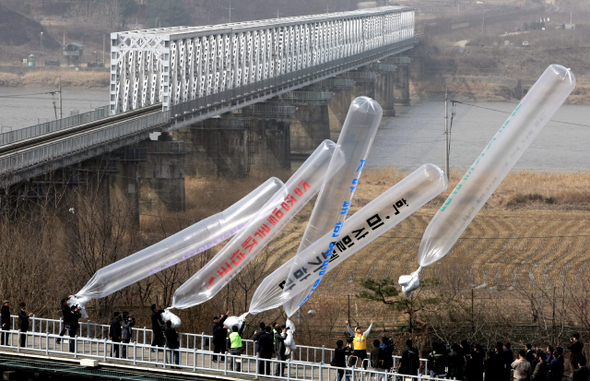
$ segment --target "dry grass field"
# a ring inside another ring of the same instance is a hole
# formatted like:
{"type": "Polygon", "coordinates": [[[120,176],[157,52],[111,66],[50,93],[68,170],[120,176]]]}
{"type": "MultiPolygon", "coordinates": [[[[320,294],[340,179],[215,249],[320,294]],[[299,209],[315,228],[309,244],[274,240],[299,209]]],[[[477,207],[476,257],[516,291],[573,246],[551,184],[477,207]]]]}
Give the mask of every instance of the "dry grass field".
{"type": "MultiPolygon", "coordinates": [[[[422,278],[436,278],[437,284],[422,291],[417,296],[434,296],[443,303],[431,311],[442,319],[455,319],[461,323],[476,321],[482,326],[478,333],[487,332],[490,342],[512,334],[502,329],[483,330],[492,322],[510,326],[513,331],[518,324],[531,324],[547,327],[553,324],[552,309],[556,309],[555,321],[563,334],[568,327],[588,324],[586,300],[588,295],[586,271],[590,241],[590,173],[571,173],[565,174],[517,172],[510,174],[463,234],[446,257],[424,270],[422,278]],[[462,311],[458,316],[450,317],[451,305],[462,311]],[[572,304],[576,297],[583,302],[572,304]],[[472,289],[474,299],[471,311],[472,289]]],[[[318,290],[302,310],[316,310],[314,319],[303,319],[300,324],[309,329],[307,339],[314,342],[313,331],[320,324],[332,327],[326,338],[341,334],[339,327],[349,314],[354,321],[365,324],[374,316],[379,330],[390,330],[407,325],[407,315],[390,309],[382,303],[366,301],[356,297],[363,279],[389,277],[396,280],[401,274],[408,274],[417,268],[417,253],[424,230],[450,191],[457,183],[462,173],[453,172],[449,188],[441,195],[350,259],[327,274],[318,290]]],[[[262,177],[248,180],[187,179],[187,200],[193,198],[184,218],[209,215],[233,202],[262,181],[262,177]]],[[[311,210],[309,204],[249,266],[268,274],[295,254],[311,210]]],[[[364,172],[354,200],[352,213],[404,178],[404,174],[392,169],[364,172]]],[[[252,319],[276,319],[282,312],[277,310],[252,319]]],[[[538,341],[541,335],[535,327],[525,340],[538,341]]],[[[524,339],[521,330],[513,336],[524,339]]],[[[445,333],[437,332],[438,337],[444,337],[445,333]]],[[[456,338],[448,332],[449,340],[456,338]]]]}

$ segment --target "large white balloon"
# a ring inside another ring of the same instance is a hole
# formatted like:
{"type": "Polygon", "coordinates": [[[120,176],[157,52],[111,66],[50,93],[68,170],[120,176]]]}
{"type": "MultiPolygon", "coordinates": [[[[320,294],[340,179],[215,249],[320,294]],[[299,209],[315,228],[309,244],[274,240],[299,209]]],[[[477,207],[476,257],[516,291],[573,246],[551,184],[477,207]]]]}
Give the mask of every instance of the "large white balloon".
{"type": "MultiPolygon", "coordinates": [[[[287,182],[258,212],[247,224],[218,254],[199,271],[176,290],[174,295],[172,308],[183,309],[197,305],[210,299],[215,295],[237,275],[281,230],[318,192],[324,178],[328,173],[328,167],[333,156],[337,157],[336,164],[343,162],[342,155],[336,151],[336,145],[333,141],[325,140],[287,182]]],[[[336,165],[332,170],[337,171],[340,166],[336,165]]]]}
{"type": "Polygon", "coordinates": [[[548,67],[474,162],[429,224],[422,238],[418,255],[420,267],[413,274],[401,276],[399,282],[408,297],[419,285],[419,275],[422,268],[431,264],[445,256],[466,228],[525,151],[573,90],[576,83],[575,77],[571,71],[563,66],[554,64],[548,67]]]}
{"type": "Polygon", "coordinates": [[[77,302],[83,305],[93,298],[101,298],[109,295],[119,290],[201,253],[230,238],[238,232],[283,185],[282,181],[273,177],[224,211],[204,219],[181,231],[153,245],[120,260],[97,271],[84,287],[76,294],[77,302]]]}
{"type": "MultiPolygon", "coordinates": [[[[425,164],[372,201],[345,221],[341,236],[332,252],[328,272],[339,265],[398,224],[447,188],[448,183],[446,177],[440,168],[432,164],[425,164]]],[[[310,284],[310,278],[305,278],[306,274],[320,271],[322,264],[326,257],[326,246],[332,241],[332,234],[328,233],[305,250],[302,254],[306,261],[305,273],[296,279],[287,279],[293,258],[264,279],[253,295],[249,309],[249,313],[256,314],[279,306],[283,304],[296,308],[307,294],[305,292],[310,284]]]]}
{"type": "Polygon", "coordinates": [[[380,123],[382,116],[382,109],[378,103],[369,97],[358,97],[351,104],[337,143],[338,147],[344,157],[344,163],[338,171],[331,165],[330,173],[335,173],[331,179],[325,179],[297,253],[289,272],[289,279],[298,279],[301,275],[310,280],[307,294],[298,306],[285,305],[286,316],[291,316],[307,299],[319,284],[329,264],[329,258],[338,238],[349,209],[365,163],[380,123]],[[332,242],[328,242],[321,250],[328,253],[319,272],[302,274],[303,269],[307,266],[307,260],[303,255],[304,250],[329,232],[332,234],[332,242]]]}

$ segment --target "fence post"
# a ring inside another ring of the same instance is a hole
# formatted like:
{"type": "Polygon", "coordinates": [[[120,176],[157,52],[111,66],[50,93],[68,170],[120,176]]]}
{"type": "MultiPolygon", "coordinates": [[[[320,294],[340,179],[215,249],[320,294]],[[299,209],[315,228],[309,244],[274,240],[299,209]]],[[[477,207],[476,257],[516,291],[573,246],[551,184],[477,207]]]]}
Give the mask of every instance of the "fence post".
{"type": "Polygon", "coordinates": [[[49,354],[49,334],[47,331],[46,336],[46,350],[45,352],[47,357],[49,354]]]}
{"type": "Polygon", "coordinates": [[[193,350],[193,371],[196,371],[197,361],[197,355],[196,342],[195,344],[195,348],[193,350]]]}
{"type": "Polygon", "coordinates": [[[224,357],[224,375],[227,375],[228,371],[228,357],[226,353],[222,353],[224,354],[220,354],[219,359],[220,362],[222,357],[223,355],[224,357]]]}
{"type": "Polygon", "coordinates": [[[85,323],[87,323],[87,328],[86,326],[87,332],[86,332],[87,334],[87,338],[90,338],[90,327],[91,321],[89,320],[85,323]]]}
{"type": "Polygon", "coordinates": [[[324,364],[325,362],[325,345],[322,345],[322,350],[321,363],[324,364]]]}
{"type": "Polygon", "coordinates": [[[145,346],[146,342],[147,328],[147,327],[144,326],[143,331],[143,343],[145,346]]]}

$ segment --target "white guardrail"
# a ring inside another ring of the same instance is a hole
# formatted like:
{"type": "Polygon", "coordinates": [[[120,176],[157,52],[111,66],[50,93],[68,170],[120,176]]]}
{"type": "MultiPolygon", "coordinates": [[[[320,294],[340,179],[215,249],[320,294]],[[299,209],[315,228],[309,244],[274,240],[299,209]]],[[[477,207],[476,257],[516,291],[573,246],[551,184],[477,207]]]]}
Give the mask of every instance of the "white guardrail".
{"type": "MultiPolygon", "coordinates": [[[[174,368],[186,371],[206,371],[236,377],[243,373],[254,377],[265,376],[262,370],[268,365],[270,372],[265,374],[277,379],[296,380],[337,380],[338,371],[343,372],[342,380],[351,381],[359,380],[366,381],[420,381],[424,380],[441,381],[447,379],[428,376],[427,359],[420,359],[422,374],[413,376],[396,373],[401,356],[393,356],[394,365],[389,371],[370,368],[368,359],[359,367],[338,368],[329,366],[335,350],[326,347],[298,346],[287,361],[260,358],[254,352],[254,341],[243,338],[243,355],[235,356],[228,353],[214,353],[212,349],[212,336],[204,334],[180,333],[180,347],[177,351],[179,360],[178,364],[170,363],[171,348],[151,346],[152,332],[148,327],[133,328],[133,340],[129,343],[114,343],[108,339],[109,325],[93,323],[89,320],[80,324],[80,331],[74,339],[73,348],[71,352],[68,334],[59,337],[63,324],[62,320],[32,317],[29,322],[30,329],[26,334],[26,345],[20,348],[19,343],[18,316],[11,315],[11,330],[0,330],[0,335],[8,335],[5,344],[0,346],[0,350],[31,351],[49,356],[62,355],[78,359],[87,358],[100,360],[104,362],[119,362],[137,365],[151,365],[169,369],[174,368]],[[284,376],[275,376],[275,370],[283,364],[284,376]],[[119,346],[119,357],[113,357],[113,346],[119,346]],[[61,338],[60,344],[55,342],[61,338]],[[126,353],[125,359],[121,353],[126,353]],[[241,369],[237,371],[238,363],[241,369]],[[214,361],[215,356],[220,360],[214,361]]],[[[571,375],[564,375],[562,380],[571,381],[571,375]]]]}
{"type": "MultiPolygon", "coordinates": [[[[245,374],[256,376],[262,375],[267,361],[272,375],[281,363],[284,367],[284,376],[273,376],[277,378],[291,380],[335,380],[340,369],[347,380],[392,380],[396,376],[402,376],[394,372],[401,358],[394,355],[394,367],[389,371],[358,367],[340,368],[330,366],[334,350],[330,348],[305,346],[298,346],[287,361],[260,358],[254,354],[254,341],[243,339],[243,355],[235,356],[228,353],[215,354],[212,349],[212,336],[203,334],[180,333],[179,364],[169,362],[172,350],[167,347],[151,347],[152,331],[148,327],[133,328],[132,342],[128,343],[114,343],[108,339],[109,325],[97,324],[87,321],[80,324],[80,329],[71,349],[67,332],[63,337],[58,336],[64,326],[61,320],[32,317],[29,322],[30,329],[26,334],[26,345],[20,348],[19,330],[15,329],[18,325],[18,316],[12,315],[11,330],[0,331],[0,335],[6,335],[6,342],[0,346],[0,350],[31,351],[48,356],[58,355],[95,359],[105,362],[122,362],[137,365],[157,365],[162,367],[196,371],[207,371],[232,375],[245,374]],[[119,346],[119,354],[126,352],[126,358],[113,357],[113,349],[119,346]],[[240,372],[234,365],[240,363],[240,372]],[[219,357],[220,361],[214,361],[215,356],[219,357]]],[[[443,380],[422,375],[412,376],[404,375],[403,381],[432,380],[443,380]]],[[[426,359],[421,359],[424,370],[427,374],[426,359]]],[[[367,365],[368,359],[363,365],[367,365]]]]}

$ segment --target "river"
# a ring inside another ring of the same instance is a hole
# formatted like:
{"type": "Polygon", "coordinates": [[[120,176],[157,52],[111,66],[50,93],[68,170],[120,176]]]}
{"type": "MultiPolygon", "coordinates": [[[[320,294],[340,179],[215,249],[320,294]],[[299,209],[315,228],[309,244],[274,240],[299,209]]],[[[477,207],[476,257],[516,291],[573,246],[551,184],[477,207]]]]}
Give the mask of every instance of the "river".
{"type": "MultiPolygon", "coordinates": [[[[397,117],[384,118],[367,163],[367,168],[395,167],[405,171],[410,171],[429,161],[444,169],[444,103],[441,99],[415,100],[410,107],[397,107],[397,117]]],[[[590,143],[590,106],[563,105],[516,164],[514,170],[565,172],[587,171],[590,167],[590,151],[586,143],[590,143]]],[[[451,132],[450,167],[462,170],[471,164],[515,108],[518,103],[478,102],[470,104],[456,104],[451,132]]],[[[58,114],[59,108],[58,97],[42,93],[56,90],[47,88],[0,88],[0,126],[3,131],[24,127],[55,119],[55,109],[51,98],[55,98],[58,114]]],[[[73,112],[84,112],[108,104],[108,89],[63,88],[63,115],[68,116],[73,112]]]]}

